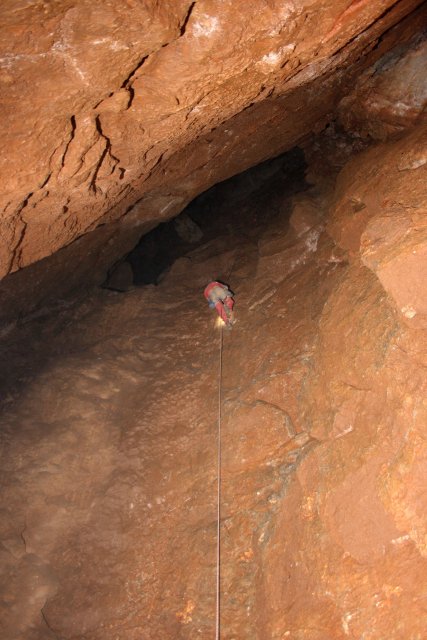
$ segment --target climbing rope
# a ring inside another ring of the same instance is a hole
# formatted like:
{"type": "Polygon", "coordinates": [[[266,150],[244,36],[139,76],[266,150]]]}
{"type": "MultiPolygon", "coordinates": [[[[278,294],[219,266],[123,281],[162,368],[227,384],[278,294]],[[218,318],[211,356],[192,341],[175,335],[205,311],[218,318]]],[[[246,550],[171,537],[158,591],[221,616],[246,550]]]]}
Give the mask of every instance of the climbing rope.
{"type": "Polygon", "coordinates": [[[218,425],[217,448],[217,537],[216,560],[216,625],[215,640],[220,640],[220,558],[220,528],[221,506],[221,428],[222,406],[222,363],[223,341],[223,330],[221,326],[220,333],[219,375],[218,386],[218,425]]]}

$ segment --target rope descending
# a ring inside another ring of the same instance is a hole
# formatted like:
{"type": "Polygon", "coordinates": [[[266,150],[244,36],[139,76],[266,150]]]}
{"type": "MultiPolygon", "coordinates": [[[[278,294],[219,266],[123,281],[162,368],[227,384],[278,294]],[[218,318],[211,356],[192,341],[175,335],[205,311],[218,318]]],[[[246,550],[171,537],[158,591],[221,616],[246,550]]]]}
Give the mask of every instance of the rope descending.
{"type": "Polygon", "coordinates": [[[216,578],[216,625],[215,640],[220,640],[220,527],[221,507],[220,503],[221,495],[221,431],[222,397],[222,363],[223,341],[223,331],[221,327],[220,334],[220,346],[219,369],[218,394],[218,425],[217,448],[217,538],[216,561],[216,569],[217,573],[216,578]]]}

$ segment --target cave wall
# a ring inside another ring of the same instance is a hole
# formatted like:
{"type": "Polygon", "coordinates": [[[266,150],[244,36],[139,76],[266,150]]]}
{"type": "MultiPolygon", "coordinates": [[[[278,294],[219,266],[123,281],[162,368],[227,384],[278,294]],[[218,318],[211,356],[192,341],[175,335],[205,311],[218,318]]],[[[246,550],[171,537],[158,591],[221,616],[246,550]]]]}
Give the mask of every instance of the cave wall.
{"type": "Polygon", "coordinates": [[[216,442],[219,338],[200,292],[213,276],[230,280],[237,299],[238,323],[224,338],[223,367],[221,628],[222,638],[341,640],[351,638],[403,640],[424,638],[426,626],[426,380],[427,276],[425,76],[425,40],[414,35],[426,16],[421,9],[383,34],[418,2],[312,4],[313,14],[289,4],[277,32],[277,4],[250,4],[244,16],[236,2],[222,3],[241,27],[239,47],[222,39],[215,76],[222,81],[207,94],[206,45],[214,59],[218,44],[213,3],[132,4],[100,12],[100,5],[5,3],[6,27],[19,37],[21,50],[2,58],[2,81],[8,88],[11,164],[4,163],[9,188],[4,253],[7,276],[1,283],[2,319],[29,310],[49,296],[101,280],[110,264],[157,220],[175,213],[203,188],[300,141],[307,156],[309,189],[292,196],[234,198],[231,191],[221,205],[225,234],[217,234],[175,263],[159,284],[121,294],[93,289],[84,300],[64,302],[2,330],[1,418],[0,629],[5,638],[91,640],[197,638],[212,635],[215,623],[216,442]],[[32,84],[32,102],[18,99],[16,83],[28,90],[26,79],[38,69],[41,83],[32,84]],[[175,69],[187,69],[190,46],[201,54],[191,67],[191,78],[175,69]],[[329,35],[312,42],[314,16],[329,35]],[[295,27],[305,43],[288,49],[295,27]],[[130,40],[105,40],[113,27],[130,40]],[[49,33],[44,40],[28,35],[28,15],[34,32],[49,33]],[[164,121],[153,116],[153,105],[164,107],[164,121]],[[153,102],[143,100],[149,76],[153,102]],[[141,45],[142,25],[153,25],[141,45]],[[53,100],[51,66],[57,71],[53,100]],[[116,65],[105,65],[114,50],[116,65]],[[153,128],[141,131],[142,119],[153,128]],[[267,43],[258,35],[269,30],[267,43]]]}
{"type": "Polygon", "coordinates": [[[308,371],[297,416],[316,444],[300,466],[286,496],[266,555],[263,603],[267,603],[266,636],[299,638],[309,631],[309,638],[384,637],[399,639],[423,637],[426,621],[425,594],[426,530],[424,484],[427,471],[427,454],[423,434],[426,417],[426,297],[424,284],[426,275],[426,148],[425,127],[419,128],[401,140],[378,145],[349,161],[340,173],[326,228],[336,244],[331,258],[343,272],[318,316],[318,333],[313,350],[307,355],[308,371]],[[281,549],[286,551],[278,563],[281,549]]]}
{"type": "Polygon", "coordinates": [[[1,633],[22,640],[100,640],[210,637],[215,629],[217,455],[219,338],[201,291],[212,274],[230,282],[236,295],[237,325],[223,336],[221,542],[221,634],[223,638],[342,640],[353,637],[398,640],[422,638],[427,624],[426,497],[427,452],[425,444],[426,400],[425,279],[416,275],[425,267],[425,129],[419,126],[396,139],[378,143],[355,155],[352,141],[328,127],[308,153],[311,187],[298,193],[228,194],[217,206],[226,232],[207,237],[204,244],[176,261],[157,287],[148,286],[119,295],[99,288],[80,301],[20,324],[1,345],[9,367],[0,371],[2,430],[0,548],[1,633]],[[341,165],[335,187],[330,174],[341,165]]]}
{"type": "Polygon", "coordinates": [[[405,42],[421,26],[426,15],[420,0],[364,2],[247,2],[202,2],[134,3],[114,7],[92,2],[39,4],[12,0],[2,4],[0,80],[4,89],[1,105],[2,140],[7,151],[2,160],[0,276],[17,271],[69,246],[69,250],[29,271],[27,277],[1,283],[2,309],[28,310],[29,298],[42,302],[47,290],[68,291],[77,283],[103,281],[106,269],[136,243],[141,234],[162,220],[177,214],[191,199],[211,185],[289,148],[312,131],[323,127],[358,75],[398,41],[405,42]],[[20,286],[28,281],[29,297],[20,286]]]}

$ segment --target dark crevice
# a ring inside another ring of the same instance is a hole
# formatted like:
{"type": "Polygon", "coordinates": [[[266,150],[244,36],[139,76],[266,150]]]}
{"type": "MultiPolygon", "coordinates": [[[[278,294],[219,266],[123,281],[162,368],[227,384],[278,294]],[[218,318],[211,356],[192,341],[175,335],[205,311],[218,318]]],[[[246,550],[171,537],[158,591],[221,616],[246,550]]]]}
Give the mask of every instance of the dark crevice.
{"type": "Polygon", "coordinates": [[[40,186],[39,189],[43,189],[46,186],[50,179],[52,174],[50,171],[47,176],[40,186]]]}
{"type": "Polygon", "coordinates": [[[131,84],[127,88],[127,90],[129,94],[129,98],[127,106],[127,108],[128,110],[131,106],[133,102],[135,96],[135,92],[131,84]]]}
{"type": "MultiPolygon", "coordinates": [[[[127,109],[131,108],[135,95],[134,90],[132,86],[132,82],[136,79],[136,76],[138,72],[142,67],[150,56],[156,51],[154,51],[144,56],[132,70],[124,80],[122,83],[120,88],[128,90],[129,96],[129,101],[127,105],[127,109]]],[[[192,2],[182,23],[180,27],[180,37],[184,35],[188,22],[190,18],[195,5],[196,1],[192,2]]],[[[167,47],[171,42],[167,42],[162,45],[160,49],[167,47]]]]}
{"type": "Polygon", "coordinates": [[[190,5],[186,15],[182,24],[180,28],[180,34],[182,37],[185,33],[186,29],[194,8],[196,4],[196,0],[190,4],[190,5]]]}
{"type": "Polygon", "coordinates": [[[71,127],[71,132],[70,137],[65,147],[61,160],[61,167],[62,169],[65,165],[65,160],[69,147],[75,136],[76,130],[76,118],[73,114],[70,119],[71,127]]]}
{"type": "Polygon", "coordinates": [[[133,102],[135,96],[135,92],[132,86],[132,82],[135,78],[137,73],[145,63],[148,58],[150,54],[144,56],[138,64],[134,68],[123,82],[120,88],[128,90],[129,96],[129,100],[126,108],[129,109],[133,102]]]}
{"type": "Polygon", "coordinates": [[[97,130],[100,135],[105,141],[106,145],[101,155],[91,180],[89,188],[93,190],[96,194],[97,191],[96,182],[100,170],[107,153],[115,163],[112,173],[114,172],[115,168],[120,161],[112,152],[112,147],[110,139],[104,133],[101,125],[100,116],[95,117],[95,125],[97,130]]]}
{"type": "Polygon", "coordinates": [[[134,68],[123,82],[121,86],[121,88],[125,88],[129,91],[130,89],[129,84],[132,80],[139,69],[143,66],[149,55],[145,55],[138,64],[134,68]]]}

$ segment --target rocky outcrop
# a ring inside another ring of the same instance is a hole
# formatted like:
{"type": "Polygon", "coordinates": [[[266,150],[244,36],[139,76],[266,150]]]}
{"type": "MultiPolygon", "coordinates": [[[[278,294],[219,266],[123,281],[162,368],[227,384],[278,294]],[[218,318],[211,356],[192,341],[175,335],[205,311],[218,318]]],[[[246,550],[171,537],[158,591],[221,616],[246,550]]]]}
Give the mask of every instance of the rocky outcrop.
{"type": "Polygon", "coordinates": [[[425,116],[427,100],[427,89],[425,79],[425,70],[427,62],[427,50],[426,33],[414,37],[410,47],[397,46],[384,56],[358,79],[354,90],[342,100],[339,106],[340,122],[346,130],[359,137],[384,140],[409,128],[417,125],[425,116]]]}
{"type": "Polygon", "coordinates": [[[220,338],[201,292],[213,274],[230,282],[236,294],[237,325],[224,335],[222,363],[221,638],[330,640],[357,637],[398,640],[423,636],[427,621],[424,598],[427,585],[425,476],[426,364],[423,281],[415,283],[414,269],[421,265],[427,243],[420,215],[427,204],[421,186],[426,167],[420,163],[422,133],[418,130],[400,140],[380,144],[349,161],[341,172],[335,193],[319,182],[302,193],[287,196],[277,187],[272,201],[267,188],[244,199],[219,201],[205,243],[177,261],[159,284],[120,294],[99,290],[82,302],[29,321],[9,336],[7,375],[1,379],[3,433],[1,542],[3,615],[1,621],[4,638],[99,640],[209,637],[215,628],[216,461],[220,338]]]}
{"type": "Polygon", "coordinates": [[[377,146],[366,155],[362,155],[350,162],[342,173],[338,182],[336,203],[333,214],[328,226],[330,232],[339,245],[353,255],[360,256],[362,263],[374,272],[389,295],[402,319],[411,327],[427,328],[427,311],[424,287],[426,273],[427,223],[425,213],[427,205],[425,185],[427,168],[427,137],[425,127],[421,127],[402,140],[377,146]]]}
{"type": "MultiPolygon", "coordinates": [[[[0,79],[3,90],[1,109],[1,136],[6,153],[1,162],[2,178],[0,252],[0,277],[35,262],[84,237],[78,247],[58,259],[57,281],[90,278],[97,282],[111,263],[131,248],[143,231],[181,211],[193,197],[214,183],[289,148],[312,130],[323,126],[354,76],[396,40],[390,28],[412,12],[410,34],[422,23],[421,0],[340,1],[272,2],[221,2],[217,0],[131,3],[122,7],[89,0],[41,5],[31,2],[19,6],[12,0],[2,4],[0,79]],[[84,264],[73,256],[76,252],[88,256],[84,264]]],[[[42,288],[49,282],[50,264],[40,275],[28,276],[42,288]]]]}

